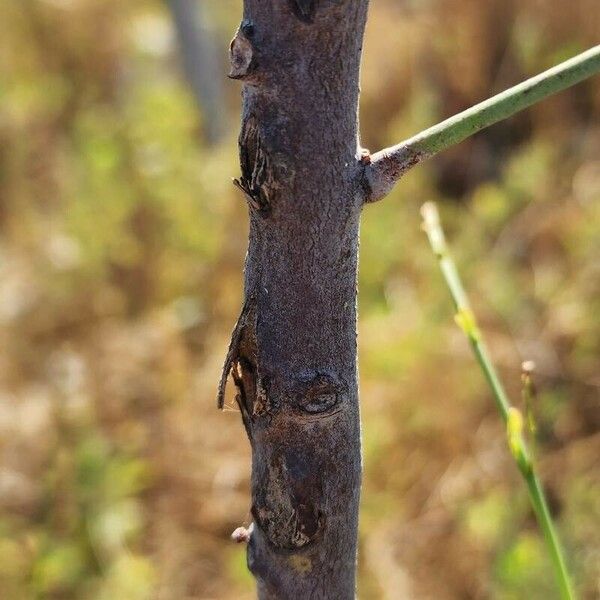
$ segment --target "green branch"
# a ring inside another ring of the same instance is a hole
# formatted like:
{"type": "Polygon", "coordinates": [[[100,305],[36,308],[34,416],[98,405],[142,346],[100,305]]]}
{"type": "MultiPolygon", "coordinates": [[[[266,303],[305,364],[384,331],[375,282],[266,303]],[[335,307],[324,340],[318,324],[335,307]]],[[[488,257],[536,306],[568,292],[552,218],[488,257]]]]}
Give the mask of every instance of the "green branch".
{"type": "Polygon", "coordinates": [[[373,155],[366,169],[366,176],[370,191],[368,201],[372,202],[381,199],[390,191],[397,180],[408,170],[423,160],[462,141],[479,131],[489,126],[507,118],[555,93],[568,88],[600,72],[600,44],[585,52],[480,103],[432,127],[393,147],[381,151],[373,155]]]}
{"type": "Polygon", "coordinates": [[[439,261],[440,267],[456,308],[456,322],[466,334],[476,358],[492,391],[497,407],[506,426],[509,448],[526,483],[531,501],[550,553],[563,600],[573,600],[575,597],[563,553],[540,481],[535,470],[535,466],[523,435],[523,417],[520,411],[511,404],[488,353],[455,265],[449,253],[436,205],[428,202],[422,207],[423,227],[429,239],[430,244],[439,261]]]}

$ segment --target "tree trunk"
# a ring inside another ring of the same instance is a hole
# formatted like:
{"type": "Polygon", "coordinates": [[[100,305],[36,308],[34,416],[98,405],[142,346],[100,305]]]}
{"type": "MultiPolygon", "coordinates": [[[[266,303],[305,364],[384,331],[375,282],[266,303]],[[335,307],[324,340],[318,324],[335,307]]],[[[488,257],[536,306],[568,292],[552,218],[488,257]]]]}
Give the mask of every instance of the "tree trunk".
{"type": "Polygon", "coordinates": [[[244,17],[231,45],[231,77],[243,81],[243,117],[239,144],[242,176],[234,181],[247,200],[250,216],[250,237],[245,269],[245,302],[232,338],[219,388],[218,403],[223,406],[226,381],[231,373],[238,391],[236,398],[252,448],[252,514],[255,521],[248,530],[234,531],[234,539],[248,541],[248,566],[257,578],[259,599],[348,599],[354,597],[359,494],[361,473],[360,432],[356,360],[356,285],[359,219],[362,205],[382,199],[403,174],[417,164],[482,129],[600,71],[600,45],[373,156],[359,148],[357,126],[360,53],[369,0],[244,0],[244,17]]]}
{"type": "Polygon", "coordinates": [[[340,600],[354,598],[358,513],[361,472],[360,431],[356,358],[356,287],[359,217],[366,195],[364,176],[365,159],[358,148],[357,111],[361,47],[368,0],[245,0],[243,20],[231,46],[231,77],[243,81],[243,114],[239,146],[242,177],[234,181],[249,203],[250,236],[245,268],[245,303],[232,338],[219,391],[219,402],[222,407],[225,383],[231,372],[237,388],[237,400],[252,449],[252,513],[254,521],[248,543],[248,566],[257,579],[259,597],[283,599],[325,598],[340,600]]]}

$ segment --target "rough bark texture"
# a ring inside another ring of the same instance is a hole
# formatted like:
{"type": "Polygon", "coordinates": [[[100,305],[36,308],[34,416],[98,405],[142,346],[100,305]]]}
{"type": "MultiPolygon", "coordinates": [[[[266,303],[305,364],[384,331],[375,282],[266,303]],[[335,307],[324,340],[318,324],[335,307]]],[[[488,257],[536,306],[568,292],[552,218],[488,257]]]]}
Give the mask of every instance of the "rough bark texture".
{"type": "Polygon", "coordinates": [[[232,337],[219,390],[220,406],[230,372],[237,388],[237,399],[252,448],[252,512],[254,523],[248,543],[248,564],[257,579],[260,598],[297,599],[312,598],[345,599],[354,598],[358,508],[361,472],[360,433],[356,359],[356,286],[359,216],[365,199],[364,166],[357,140],[357,112],[360,56],[368,0],[245,0],[243,19],[231,46],[231,76],[243,82],[243,111],[240,144],[241,177],[235,181],[249,204],[250,237],[245,269],[245,303],[232,337]]]}

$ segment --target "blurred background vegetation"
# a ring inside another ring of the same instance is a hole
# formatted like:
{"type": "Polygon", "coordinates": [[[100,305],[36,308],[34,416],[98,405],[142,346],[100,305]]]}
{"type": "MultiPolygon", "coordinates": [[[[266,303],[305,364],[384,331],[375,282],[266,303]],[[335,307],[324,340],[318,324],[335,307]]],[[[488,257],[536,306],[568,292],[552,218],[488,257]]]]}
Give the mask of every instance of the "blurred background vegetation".
{"type": "MultiPolygon", "coordinates": [[[[241,0],[1,0],[0,5],[0,597],[4,600],[55,599],[141,600],[252,599],[253,583],[245,568],[245,549],[228,541],[231,530],[249,520],[249,447],[231,397],[225,414],[215,409],[215,390],[230,331],[239,310],[247,227],[246,207],[229,180],[238,174],[236,137],[239,124],[239,84],[225,80],[227,45],[241,15],[241,0]]],[[[537,451],[540,467],[582,597],[597,598],[600,564],[600,85],[597,77],[481,134],[408,174],[386,201],[365,210],[361,244],[359,335],[365,471],[360,534],[359,589],[362,599],[548,599],[557,597],[546,554],[489,392],[452,317],[451,303],[420,226],[419,207],[426,199],[439,201],[455,255],[496,361],[517,404],[521,360],[537,362],[537,451]]],[[[363,144],[376,151],[598,42],[600,22],[597,0],[373,0],[365,47],[361,115],[363,144]]]]}

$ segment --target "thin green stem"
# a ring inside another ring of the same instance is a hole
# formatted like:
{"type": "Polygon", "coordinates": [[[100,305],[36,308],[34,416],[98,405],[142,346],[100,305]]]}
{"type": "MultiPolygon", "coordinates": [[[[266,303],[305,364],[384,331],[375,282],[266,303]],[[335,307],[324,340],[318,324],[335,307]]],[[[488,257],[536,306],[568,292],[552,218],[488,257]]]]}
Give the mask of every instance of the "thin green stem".
{"type": "Polygon", "coordinates": [[[583,53],[490,98],[418,134],[404,143],[415,150],[431,155],[456,144],[484,128],[503,120],[553,94],[568,88],[600,71],[600,44],[583,53]]]}
{"type": "Polygon", "coordinates": [[[537,518],[542,530],[553,562],[555,566],[555,571],[557,580],[560,587],[561,597],[565,599],[573,599],[575,596],[565,559],[563,550],[551,516],[545,495],[540,480],[532,468],[525,477],[527,484],[530,497],[535,500],[533,503],[537,518]]]}
{"type": "Polygon", "coordinates": [[[538,75],[533,77],[423,131],[397,145],[373,154],[365,172],[370,191],[367,201],[373,202],[382,198],[390,191],[397,180],[408,170],[425,159],[460,142],[483,129],[509,117],[557,92],[564,90],[600,72],[600,44],[538,75]]]}
{"type": "Polygon", "coordinates": [[[508,443],[519,470],[526,482],[529,496],[548,547],[563,600],[573,600],[575,596],[561,546],[548,506],[547,501],[535,469],[529,449],[523,436],[523,416],[511,404],[483,342],[482,337],[454,262],[449,253],[436,205],[432,203],[427,203],[422,208],[423,226],[433,250],[438,259],[442,273],[448,287],[456,309],[456,321],[468,338],[476,358],[492,391],[496,404],[507,429],[508,443]]]}

